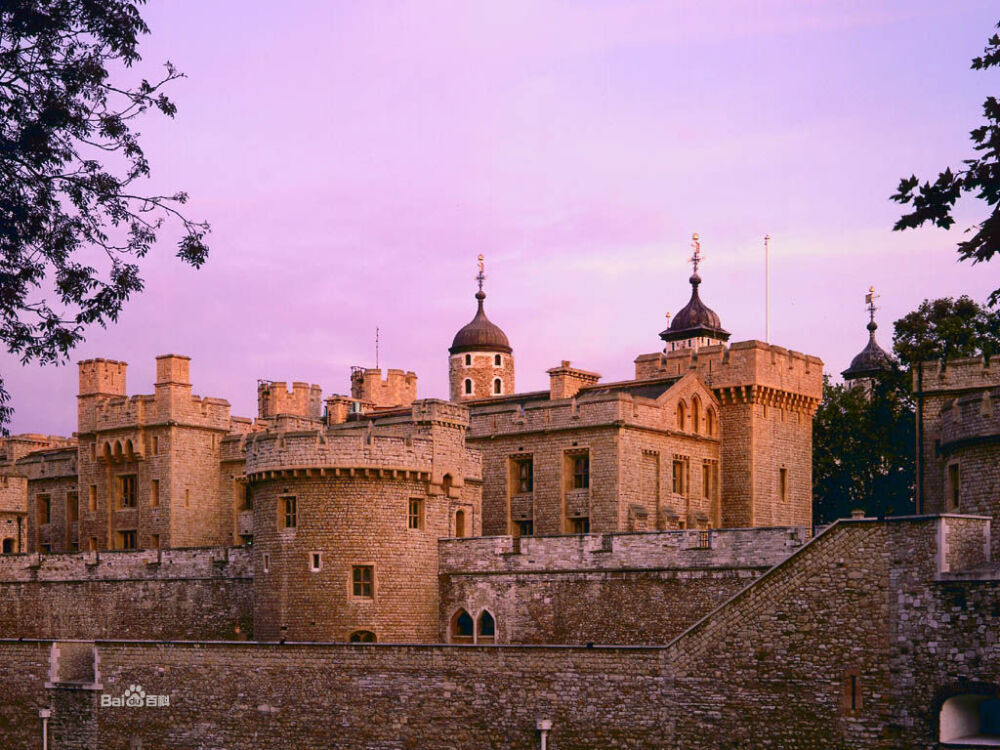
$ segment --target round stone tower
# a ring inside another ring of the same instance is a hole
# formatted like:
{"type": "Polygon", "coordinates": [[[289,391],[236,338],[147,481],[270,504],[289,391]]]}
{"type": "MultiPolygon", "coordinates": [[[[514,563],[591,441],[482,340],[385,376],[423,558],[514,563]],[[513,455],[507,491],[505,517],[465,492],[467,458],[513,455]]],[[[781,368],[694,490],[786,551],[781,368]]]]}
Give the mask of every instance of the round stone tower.
{"type": "Polygon", "coordinates": [[[513,351],[504,332],[488,319],[484,311],[484,302],[486,295],[482,287],[485,279],[482,256],[480,254],[478,281],[479,289],[475,296],[478,304],[476,315],[471,321],[458,331],[449,350],[449,369],[450,399],[455,402],[484,399],[513,394],[515,390],[513,351]]]}
{"type": "Polygon", "coordinates": [[[480,534],[481,458],[464,446],[469,410],[459,405],[441,401],[414,401],[411,415],[394,414],[368,422],[355,421],[319,429],[296,431],[268,430],[248,436],[245,449],[247,477],[253,488],[254,524],[254,634],[255,640],[395,642],[432,642],[438,638],[438,539],[464,533],[480,534]]]}

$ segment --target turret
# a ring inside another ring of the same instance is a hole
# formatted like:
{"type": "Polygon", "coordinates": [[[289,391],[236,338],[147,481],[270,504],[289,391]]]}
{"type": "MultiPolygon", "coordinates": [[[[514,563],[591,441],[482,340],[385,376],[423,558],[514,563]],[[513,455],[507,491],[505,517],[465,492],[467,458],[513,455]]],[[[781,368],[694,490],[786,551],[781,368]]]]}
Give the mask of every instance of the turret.
{"type": "Polygon", "coordinates": [[[863,350],[853,358],[849,368],[841,373],[845,381],[856,387],[861,387],[869,389],[874,379],[893,368],[893,358],[877,344],[875,332],[878,327],[874,319],[875,308],[874,301],[877,297],[873,285],[866,296],[870,319],[867,328],[869,332],[869,341],[863,350]]]}
{"type": "Polygon", "coordinates": [[[674,317],[668,328],[660,333],[660,337],[666,344],[663,352],[669,352],[684,349],[696,350],[702,347],[723,344],[729,339],[730,333],[722,328],[720,317],[702,302],[699,295],[699,286],[702,280],[698,273],[698,267],[701,261],[699,236],[696,232],[692,237],[694,253],[691,259],[693,264],[693,273],[689,279],[692,289],[691,299],[674,317]]]}
{"type": "Polygon", "coordinates": [[[477,300],[477,311],[474,319],[458,331],[449,350],[450,400],[457,402],[484,399],[511,394],[515,392],[513,351],[504,332],[487,318],[484,309],[485,293],[483,289],[484,276],[483,256],[479,255],[479,273],[476,278],[479,288],[475,296],[477,300]]]}

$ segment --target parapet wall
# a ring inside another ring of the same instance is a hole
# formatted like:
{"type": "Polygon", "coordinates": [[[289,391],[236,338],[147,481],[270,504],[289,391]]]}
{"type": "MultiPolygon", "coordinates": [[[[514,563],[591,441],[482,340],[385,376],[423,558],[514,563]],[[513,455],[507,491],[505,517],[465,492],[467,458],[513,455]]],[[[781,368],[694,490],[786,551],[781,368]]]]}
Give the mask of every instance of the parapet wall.
{"type": "Polygon", "coordinates": [[[941,410],[940,438],[942,450],[947,451],[949,445],[962,441],[969,441],[1000,436],[1000,387],[996,388],[985,387],[980,390],[958,396],[941,410]]]}
{"type": "Polygon", "coordinates": [[[922,387],[924,392],[928,394],[939,391],[956,391],[994,386],[1000,386],[1000,362],[994,361],[989,362],[983,357],[971,357],[922,362],[919,367],[912,368],[913,388],[916,393],[920,388],[920,371],[922,371],[922,387]]]}
{"type": "Polygon", "coordinates": [[[109,552],[74,554],[0,556],[0,637],[186,639],[225,640],[246,639],[253,631],[252,577],[249,548],[204,548],[138,552],[109,552]]]}
{"type": "Polygon", "coordinates": [[[312,468],[348,468],[395,469],[409,471],[431,471],[433,459],[433,444],[431,439],[389,436],[381,436],[372,431],[357,429],[338,434],[321,430],[287,433],[265,432],[251,435],[246,441],[246,471],[248,475],[269,471],[312,468]]]}
{"type": "Polygon", "coordinates": [[[108,551],[56,554],[0,555],[0,583],[21,582],[110,580],[134,581],[214,577],[231,578],[247,578],[252,576],[251,550],[247,547],[208,547],[200,548],[130,551],[108,551]]]}
{"type": "Polygon", "coordinates": [[[636,379],[648,379],[667,376],[679,376],[696,369],[711,388],[720,389],[752,385],[800,395],[818,402],[822,397],[822,360],[817,357],[754,340],[733,343],[729,346],[719,345],[701,348],[696,351],[683,349],[664,354],[660,353],[641,355],[636,359],[636,379]]]}
{"type": "Polygon", "coordinates": [[[286,414],[309,417],[319,419],[322,415],[322,390],[320,386],[303,382],[294,382],[290,391],[284,381],[259,381],[258,386],[258,416],[262,419],[272,418],[280,414],[286,414]]]}
{"type": "Polygon", "coordinates": [[[70,447],[35,452],[24,457],[18,463],[18,468],[23,476],[31,480],[47,479],[61,477],[76,477],[78,468],[78,448],[74,445],[70,447]]]}
{"type": "Polygon", "coordinates": [[[402,406],[407,407],[417,399],[417,376],[415,372],[398,369],[389,369],[386,373],[386,378],[382,380],[382,370],[373,368],[355,368],[351,374],[352,397],[357,400],[372,403],[375,407],[382,408],[402,406]]]}
{"type": "Polygon", "coordinates": [[[439,569],[442,574],[481,572],[529,572],[675,568],[682,569],[770,567],[784,560],[808,539],[808,529],[781,527],[713,530],[709,532],[685,531],[598,534],[515,538],[507,536],[439,540],[439,569]]]}

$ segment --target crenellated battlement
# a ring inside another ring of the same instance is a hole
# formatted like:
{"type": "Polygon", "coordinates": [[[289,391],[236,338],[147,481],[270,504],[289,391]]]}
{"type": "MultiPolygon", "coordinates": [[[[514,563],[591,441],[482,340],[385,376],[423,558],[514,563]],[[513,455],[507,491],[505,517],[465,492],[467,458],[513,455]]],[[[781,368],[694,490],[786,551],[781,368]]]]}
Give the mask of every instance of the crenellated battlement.
{"type": "Polygon", "coordinates": [[[426,399],[412,402],[412,417],[415,423],[432,423],[445,424],[457,427],[465,428],[469,426],[470,414],[469,409],[462,405],[437,399],[426,399]]]}
{"type": "Polygon", "coordinates": [[[293,382],[290,390],[285,381],[258,381],[258,416],[262,419],[268,419],[283,414],[309,417],[319,419],[322,414],[322,390],[319,385],[302,382],[293,382]]]}
{"type": "Polygon", "coordinates": [[[126,382],[127,362],[99,358],[80,361],[78,365],[79,373],[79,396],[98,395],[113,396],[126,394],[126,382]]]}
{"type": "Polygon", "coordinates": [[[940,438],[942,451],[948,451],[950,446],[963,442],[969,442],[991,438],[1000,438],[1000,387],[983,389],[961,395],[945,403],[940,414],[940,438]]]}
{"type": "Polygon", "coordinates": [[[369,425],[357,429],[330,431],[320,429],[295,432],[269,431],[249,435],[245,444],[247,477],[258,476],[274,472],[296,472],[305,470],[344,471],[352,475],[356,471],[431,473],[433,461],[433,441],[429,438],[378,434],[377,428],[369,425]]]}
{"type": "Polygon", "coordinates": [[[357,400],[371,403],[377,408],[405,407],[413,403],[417,397],[417,376],[415,372],[398,369],[387,369],[385,379],[382,379],[382,369],[354,367],[351,373],[351,383],[352,397],[357,400]]]}
{"type": "Polygon", "coordinates": [[[913,388],[916,393],[922,388],[925,395],[937,392],[958,391],[995,386],[1000,386],[1000,364],[995,360],[987,361],[983,356],[975,357],[927,361],[912,369],[913,388]],[[920,384],[922,370],[922,386],[920,384]]]}
{"type": "Polygon", "coordinates": [[[817,357],[754,340],[725,345],[703,347],[697,350],[683,349],[667,353],[654,353],[641,355],[635,359],[636,379],[648,379],[667,376],[680,376],[694,369],[712,389],[730,389],[751,386],[776,392],[796,394],[817,405],[822,397],[822,361],[817,357]]]}

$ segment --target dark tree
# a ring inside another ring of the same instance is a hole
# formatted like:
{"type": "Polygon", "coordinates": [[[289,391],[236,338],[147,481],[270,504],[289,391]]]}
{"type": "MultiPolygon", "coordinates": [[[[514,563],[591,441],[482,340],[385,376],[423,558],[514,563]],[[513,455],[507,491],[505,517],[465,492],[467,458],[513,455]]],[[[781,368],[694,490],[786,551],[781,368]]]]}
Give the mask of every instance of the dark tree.
{"type": "Polygon", "coordinates": [[[894,323],[894,350],[901,363],[908,368],[919,362],[936,359],[974,356],[980,354],[993,356],[1000,353],[1000,311],[990,311],[967,296],[962,296],[957,299],[949,298],[926,300],[915,310],[894,323]]]}
{"type": "MultiPolygon", "coordinates": [[[[958,252],[961,260],[970,260],[974,263],[989,261],[1000,248],[1000,146],[1000,103],[991,95],[983,104],[984,123],[970,132],[976,157],[962,161],[964,166],[954,171],[947,167],[933,182],[927,181],[921,184],[916,176],[902,179],[892,199],[904,205],[912,205],[913,211],[901,217],[894,226],[894,231],[919,227],[928,222],[948,230],[954,223],[952,212],[957,201],[964,194],[972,194],[986,202],[993,212],[983,221],[968,230],[973,236],[958,243],[958,252]]],[[[975,71],[1000,66],[1000,35],[994,34],[988,41],[983,56],[974,58],[971,66],[975,71]]],[[[993,306],[1000,302],[1000,287],[989,296],[988,305],[993,306]]]]}
{"type": "MultiPolygon", "coordinates": [[[[191,221],[178,210],[186,194],[160,195],[144,193],[137,184],[151,173],[132,121],[150,109],[172,117],[176,108],[160,89],[181,75],[167,62],[163,77],[152,83],[144,79],[131,86],[119,82],[139,58],[138,39],[149,31],[138,10],[143,0],[4,0],[0,5],[0,339],[24,363],[35,361],[45,364],[64,361],[91,324],[105,325],[116,320],[126,300],[144,287],[137,262],[150,251],[165,220],[176,220],[183,231],[176,255],[196,268],[207,258],[207,224],[191,221]]],[[[5,431],[12,412],[0,378],[0,431],[5,431]]]]}
{"type": "Polygon", "coordinates": [[[826,523],[849,516],[852,510],[860,509],[870,516],[903,515],[913,512],[915,448],[914,413],[905,371],[895,370],[880,378],[870,391],[841,384],[833,385],[825,376],[822,402],[815,417],[813,466],[814,482],[814,523],[826,523]]]}

